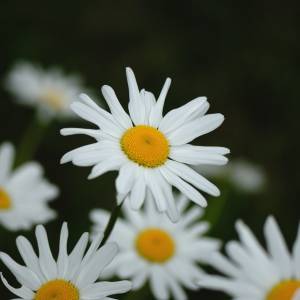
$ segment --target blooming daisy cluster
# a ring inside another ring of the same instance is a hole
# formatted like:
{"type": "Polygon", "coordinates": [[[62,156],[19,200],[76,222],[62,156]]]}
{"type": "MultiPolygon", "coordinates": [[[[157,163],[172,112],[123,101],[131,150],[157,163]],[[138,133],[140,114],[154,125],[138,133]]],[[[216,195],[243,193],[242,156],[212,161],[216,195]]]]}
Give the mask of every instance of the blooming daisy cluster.
{"type": "MultiPolygon", "coordinates": [[[[41,116],[71,116],[71,110],[81,118],[93,124],[97,128],[63,128],[60,133],[65,136],[79,134],[90,136],[94,139],[92,143],[67,152],[61,159],[61,163],[72,162],[75,166],[92,167],[88,179],[94,179],[110,171],[117,171],[118,175],[115,181],[117,207],[112,214],[101,208],[91,210],[90,219],[93,224],[91,234],[84,232],[72,250],[68,250],[68,225],[64,222],[61,229],[57,258],[53,255],[45,228],[41,224],[49,221],[57,215],[47,204],[58,195],[58,188],[44,179],[42,166],[35,162],[26,162],[14,168],[14,147],[9,143],[3,143],[0,148],[0,224],[10,230],[30,229],[35,223],[38,254],[24,236],[17,237],[17,247],[24,264],[19,264],[4,252],[0,252],[0,260],[11,272],[20,286],[12,287],[1,272],[3,285],[20,300],[112,300],[111,296],[141,289],[148,284],[155,299],[164,300],[170,299],[181,300],[189,299],[185,290],[211,289],[225,292],[235,300],[300,300],[300,228],[291,254],[274,217],[268,217],[264,228],[267,250],[260,244],[251,231],[241,220],[236,225],[240,241],[230,241],[226,246],[227,257],[220,252],[220,241],[207,235],[210,223],[203,219],[207,202],[204,193],[214,196],[220,196],[220,190],[201,174],[209,174],[207,166],[221,166],[227,164],[229,149],[218,146],[200,146],[195,143],[196,139],[218,128],[225,119],[220,113],[208,114],[209,104],[206,97],[199,97],[180,107],[164,113],[164,104],[172,80],[167,78],[158,97],[146,90],[139,88],[133,71],[127,67],[126,72],[129,94],[128,112],[122,107],[113,89],[105,84],[102,88],[102,93],[110,111],[101,107],[86,94],[81,94],[78,100],[80,85],[74,78],[67,78],[57,71],[46,72],[29,64],[20,64],[8,75],[7,86],[21,102],[35,106],[41,116]],[[205,264],[215,268],[220,275],[205,272],[205,264]],[[116,276],[122,281],[106,281],[116,276]]],[[[262,173],[247,163],[234,162],[218,173],[247,191],[257,190],[264,180],[262,173]]]]}

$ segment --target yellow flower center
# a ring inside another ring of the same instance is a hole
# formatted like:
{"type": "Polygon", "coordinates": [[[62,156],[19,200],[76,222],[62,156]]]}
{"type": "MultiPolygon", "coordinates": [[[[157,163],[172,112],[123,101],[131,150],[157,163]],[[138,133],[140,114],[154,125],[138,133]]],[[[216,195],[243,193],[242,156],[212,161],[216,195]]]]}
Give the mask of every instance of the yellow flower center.
{"type": "Polygon", "coordinates": [[[56,111],[62,110],[64,106],[64,102],[63,95],[61,92],[54,90],[53,90],[50,89],[46,91],[41,98],[42,101],[48,105],[53,109],[56,111]]]}
{"type": "Polygon", "coordinates": [[[9,195],[8,194],[3,188],[0,188],[0,210],[7,210],[11,208],[12,204],[12,202],[9,195]]]}
{"type": "Polygon", "coordinates": [[[170,234],[160,229],[156,228],[149,228],[139,233],[136,240],[136,248],[138,252],[142,257],[151,262],[156,263],[163,263],[170,259],[174,255],[175,251],[175,243],[173,239],[170,234]]]}
{"type": "Polygon", "coordinates": [[[50,281],[41,286],[39,290],[36,293],[34,300],[79,300],[80,298],[78,289],[71,283],[67,281],[58,279],[56,280],[50,281]]]}
{"type": "Polygon", "coordinates": [[[128,158],[136,163],[145,167],[154,168],[164,164],[167,159],[169,152],[169,145],[168,141],[164,135],[160,131],[153,127],[144,125],[140,125],[129,129],[125,132],[120,141],[122,150],[124,151],[128,158]]]}
{"type": "Polygon", "coordinates": [[[266,298],[266,300],[292,300],[292,299],[296,292],[300,287],[300,281],[294,280],[286,280],[288,281],[283,281],[272,288],[272,289],[269,293],[266,298]]]}

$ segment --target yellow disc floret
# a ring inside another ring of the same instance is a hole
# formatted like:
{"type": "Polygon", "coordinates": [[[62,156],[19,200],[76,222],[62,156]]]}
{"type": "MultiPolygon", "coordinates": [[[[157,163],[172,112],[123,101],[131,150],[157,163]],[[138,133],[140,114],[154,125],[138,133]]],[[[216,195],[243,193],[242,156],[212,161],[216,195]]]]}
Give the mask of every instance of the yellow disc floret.
{"type": "Polygon", "coordinates": [[[46,104],[56,111],[59,111],[63,109],[65,105],[64,96],[61,92],[54,90],[48,89],[50,90],[45,91],[45,93],[41,96],[41,100],[46,104]]]}
{"type": "Polygon", "coordinates": [[[150,126],[140,125],[129,129],[125,132],[120,141],[122,150],[127,156],[131,160],[144,167],[154,168],[164,164],[167,159],[169,152],[169,143],[164,134],[155,128],[150,126]]]}
{"type": "Polygon", "coordinates": [[[48,282],[41,286],[39,290],[36,293],[34,300],[79,300],[80,298],[78,289],[71,283],[67,281],[59,279],[55,280],[53,280],[48,282]]]}
{"type": "Polygon", "coordinates": [[[266,298],[266,300],[292,300],[296,292],[300,287],[300,281],[294,280],[286,280],[288,281],[283,281],[275,286],[269,293],[266,298]]]}
{"type": "Polygon", "coordinates": [[[0,210],[7,210],[11,208],[12,204],[10,197],[6,191],[2,188],[0,188],[0,210]]]}
{"type": "Polygon", "coordinates": [[[140,232],[136,240],[136,248],[139,254],[145,259],[151,262],[156,263],[163,263],[169,260],[174,255],[175,251],[175,243],[171,235],[165,231],[157,228],[150,228],[140,232]]]}

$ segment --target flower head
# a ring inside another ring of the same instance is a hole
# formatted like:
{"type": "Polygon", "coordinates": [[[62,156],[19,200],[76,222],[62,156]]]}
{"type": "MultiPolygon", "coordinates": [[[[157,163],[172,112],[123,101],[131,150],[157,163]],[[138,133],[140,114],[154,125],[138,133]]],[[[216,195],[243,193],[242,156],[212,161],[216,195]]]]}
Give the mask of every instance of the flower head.
{"type": "MultiPolygon", "coordinates": [[[[131,278],[133,283],[133,289],[140,289],[148,279],[155,298],[160,299],[168,299],[171,293],[175,300],[187,299],[183,287],[193,290],[197,288],[196,282],[203,276],[203,272],[198,265],[199,262],[205,262],[212,252],[218,249],[219,245],[218,241],[213,239],[202,236],[208,228],[207,222],[197,222],[203,213],[203,210],[199,207],[194,207],[187,210],[188,202],[184,195],[176,196],[179,208],[182,213],[182,217],[178,223],[173,223],[163,214],[156,211],[151,194],[149,194],[144,210],[138,211],[134,211],[129,208],[128,202],[124,202],[123,210],[125,217],[124,219],[119,219],[112,233],[110,240],[114,241],[118,241],[120,248],[120,253],[111,266],[107,269],[106,276],[113,275],[117,275],[122,278],[131,278]]],[[[106,211],[98,209],[91,212],[91,218],[94,223],[94,234],[104,227],[108,221],[109,215],[106,211]]]]}
{"type": "Polygon", "coordinates": [[[102,93],[112,113],[109,113],[101,108],[86,95],[81,95],[81,101],[75,102],[71,105],[72,110],[82,118],[97,125],[100,129],[91,129],[69,128],[60,130],[62,135],[85,134],[97,139],[95,143],[71,151],[64,155],[60,162],[64,163],[72,161],[76,166],[94,166],[88,178],[95,178],[108,171],[119,170],[119,174],[116,182],[119,203],[128,197],[133,209],[139,209],[143,204],[147,190],[151,191],[159,211],[167,213],[171,220],[178,221],[179,217],[179,212],[173,198],[172,186],[174,186],[196,203],[202,206],[206,206],[206,201],[198,189],[215,196],[219,195],[219,189],[187,165],[212,164],[220,165],[226,164],[227,158],[223,156],[229,152],[228,148],[195,146],[187,144],[196,138],[218,128],[225,118],[220,114],[210,114],[206,115],[209,105],[205,97],[196,98],[182,107],[172,110],[163,117],[163,108],[165,100],[171,81],[167,79],[157,100],[152,93],[139,89],[134,75],[131,69],[127,68],[126,72],[129,90],[129,115],[124,111],[111,87],[107,86],[102,86],[102,93]]]}
{"type": "Polygon", "coordinates": [[[0,147],[0,223],[9,230],[30,229],[34,224],[47,222],[55,218],[56,214],[53,210],[48,207],[47,203],[55,198],[58,194],[58,188],[52,184],[49,183],[43,176],[43,169],[41,165],[36,162],[29,162],[22,165],[12,172],[12,167],[14,159],[14,147],[9,143],[3,143],[0,147]]]}
{"type": "Polygon", "coordinates": [[[44,70],[38,66],[23,62],[16,65],[9,74],[6,81],[7,89],[12,92],[20,103],[36,107],[42,116],[47,118],[56,116],[63,117],[70,117],[71,115],[69,109],[70,105],[78,95],[81,88],[81,84],[79,78],[74,76],[66,76],[58,69],[51,69],[47,71],[44,70]]]}
{"type": "Polygon", "coordinates": [[[266,222],[264,229],[268,252],[263,248],[248,227],[241,221],[237,222],[236,227],[240,238],[240,242],[232,241],[227,244],[226,248],[229,258],[227,258],[220,253],[216,253],[212,255],[210,262],[216,269],[226,276],[208,275],[204,276],[199,283],[203,288],[208,288],[225,292],[230,295],[235,299],[270,300],[298,300],[300,296],[300,228],[299,226],[298,235],[294,245],[292,254],[290,254],[281,232],[274,218],[270,216],[266,222]]]}
{"type": "Polygon", "coordinates": [[[131,289],[131,283],[127,281],[113,282],[96,282],[103,270],[113,259],[118,251],[117,245],[113,243],[108,244],[98,249],[102,238],[99,234],[94,240],[86,252],[89,237],[87,233],[83,234],[70,254],[67,251],[68,230],[66,222],[64,223],[61,230],[58,258],[55,260],[51,252],[46,231],[44,227],[40,225],[36,227],[36,235],[39,252],[39,256],[36,255],[31,244],[25,237],[21,236],[17,238],[17,246],[21,256],[24,261],[25,266],[18,264],[8,255],[4,253],[0,253],[0,258],[22,286],[19,288],[13,288],[2,275],[1,277],[4,284],[8,289],[20,299],[33,300],[109,300],[108,296],[115,294],[124,293],[131,289]]]}

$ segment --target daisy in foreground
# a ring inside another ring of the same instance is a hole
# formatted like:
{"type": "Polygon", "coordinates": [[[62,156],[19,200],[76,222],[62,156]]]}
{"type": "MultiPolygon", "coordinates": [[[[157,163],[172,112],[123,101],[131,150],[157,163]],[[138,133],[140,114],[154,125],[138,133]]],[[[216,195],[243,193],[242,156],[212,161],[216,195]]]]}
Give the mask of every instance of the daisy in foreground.
{"type": "Polygon", "coordinates": [[[200,287],[222,291],[230,295],[236,300],[300,300],[300,226],[298,231],[298,235],[294,245],[292,254],[290,254],[281,232],[274,218],[270,216],[266,222],[264,229],[268,252],[261,246],[253,234],[247,226],[241,222],[237,222],[236,227],[239,234],[240,242],[233,241],[229,242],[226,249],[229,257],[229,259],[218,253],[211,256],[211,263],[217,270],[226,275],[226,277],[214,275],[206,275],[200,282],[200,287]]]}
{"type": "Polygon", "coordinates": [[[96,125],[100,129],[91,129],[69,128],[60,130],[62,135],[85,134],[97,139],[95,143],[71,151],[64,155],[60,162],[64,163],[72,161],[76,166],[93,166],[89,179],[95,178],[108,171],[120,170],[116,183],[119,204],[128,196],[132,209],[139,209],[143,204],[147,190],[150,190],[154,197],[159,212],[166,212],[172,221],[178,221],[179,213],[173,199],[172,186],[174,186],[198,205],[206,206],[206,201],[198,189],[217,197],[220,193],[218,188],[188,166],[203,164],[222,165],[227,163],[227,158],[223,156],[229,152],[228,148],[195,146],[188,143],[220,126],[224,119],[222,114],[205,114],[210,106],[205,97],[196,98],[185,105],[169,112],[163,118],[163,109],[165,100],[171,81],[167,79],[157,100],[152,93],[144,90],[139,90],[134,74],[131,69],[127,67],[126,71],[129,90],[129,115],[124,111],[111,87],[107,86],[102,86],[102,93],[110,109],[111,113],[102,109],[85,94],[81,95],[81,101],[74,102],[71,107],[74,112],[84,119],[96,125]]]}
{"type": "Polygon", "coordinates": [[[21,236],[17,238],[17,246],[21,256],[26,266],[23,266],[15,262],[11,257],[4,253],[0,253],[0,258],[21,285],[21,288],[16,289],[11,286],[1,274],[1,277],[4,284],[19,299],[34,300],[110,300],[109,295],[124,293],[130,290],[132,284],[128,281],[110,282],[96,282],[105,267],[110,263],[117,253],[118,249],[116,244],[112,243],[104,246],[98,249],[102,238],[99,234],[93,241],[85,254],[88,242],[88,234],[84,233],[81,237],[71,253],[67,254],[68,227],[65,222],[62,227],[60,238],[59,251],[57,261],[55,261],[51,252],[46,231],[44,227],[40,225],[36,227],[36,235],[39,252],[39,258],[35,253],[31,244],[26,238],[21,236]]]}
{"type": "Polygon", "coordinates": [[[82,90],[81,86],[80,79],[74,76],[66,76],[58,69],[51,69],[46,71],[39,67],[25,62],[17,64],[11,71],[8,76],[6,82],[6,86],[9,91],[16,96],[17,100],[21,103],[32,106],[37,108],[43,119],[46,118],[58,116],[63,117],[69,117],[71,116],[69,108],[70,105],[78,95],[80,90],[82,90]]]}
{"type": "MultiPolygon", "coordinates": [[[[193,290],[198,289],[196,282],[203,276],[203,272],[198,265],[199,262],[206,262],[208,256],[219,248],[219,241],[201,236],[208,230],[208,224],[205,222],[198,222],[204,211],[197,206],[187,210],[188,200],[182,195],[177,197],[179,209],[183,214],[179,222],[174,224],[165,215],[158,212],[154,206],[154,202],[150,194],[143,211],[133,211],[128,206],[128,202],[125,202],[122,208],[126,219],[119,219],[111,235],[110,240],[117,241],[120,247],[120,253],[107,271],[106,276],[117,275],[121,278],[130,278],[133,283],[133,289],[136,290],[140,288],[149,280],[152,292],[157,299],[168,299],[171,293],[176,300],[182,300],[187,298],[182,286],[193,290]]],[[[94,233],[96,233],[108,223],[109,213],[103,210],[98,209],[91,212],[91,218],[94,223],[94,233]]]]}
{"type": "Polygon", "coordinates": [[[41,165],[36,162],[29,162],[22,165],[12,172],[12,168],[15,152],[13,146],[9,143],[3,143],[0,147],[0,223],[5,227],[10,230],[30,229],[35,224],[47,222],[55,218],[56,213],[48,207],[47,203],[55,198],[58,194],[58,188],[47,181],[43,176],[43,169],[41,165]]]}

